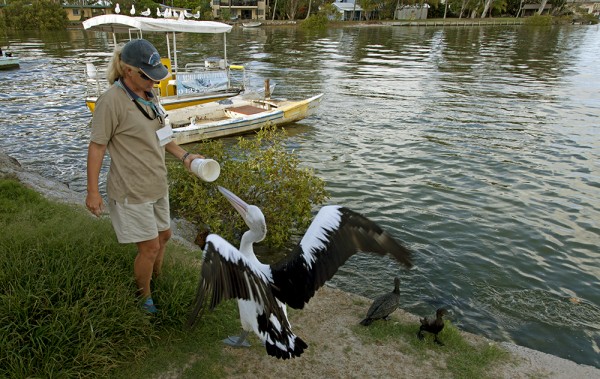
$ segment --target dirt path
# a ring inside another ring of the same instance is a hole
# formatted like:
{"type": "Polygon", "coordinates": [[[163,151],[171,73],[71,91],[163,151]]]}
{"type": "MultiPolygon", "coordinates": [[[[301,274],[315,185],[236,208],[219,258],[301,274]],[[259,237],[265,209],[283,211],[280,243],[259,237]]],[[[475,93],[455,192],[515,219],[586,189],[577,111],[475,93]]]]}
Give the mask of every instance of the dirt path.
{"type": "MultiPolygon", "coordinates": [[[[252,339],[253,347],[249,349],[226,348],[233,358],[227,374],[232,378],[410,378],[440,378],[440,367],[444,368],[444,356],[433,354],[434,358],[424,359],[402,352],[412,350],[407,348],[407,343],[402,341],[387,342],[380,344],[364,344],[350,328],[359,323],[371,303],[370,300],[326,286],[320,290],[303,311],[290,312],[290,318],[295,332],[307,342],[309,347],[301,357],[287,361],[281,361],[267,355],[256,339],[252,339]]],[[[502,343],[498,345],[510,351],[512,358],[489,372],[492,378],[600,378],[600,370],[590,366],[579,365],[574,362],[508,343],[502,343]]],[[[419,324],[417,316],[398,310],[392,315],[397,321],[419,324]]],[[[488,339],[462,332],[466,339],[473,345],[495,343],[488,339]]],[[[451,377],[449,372],[441,377],[451,377]]]]}

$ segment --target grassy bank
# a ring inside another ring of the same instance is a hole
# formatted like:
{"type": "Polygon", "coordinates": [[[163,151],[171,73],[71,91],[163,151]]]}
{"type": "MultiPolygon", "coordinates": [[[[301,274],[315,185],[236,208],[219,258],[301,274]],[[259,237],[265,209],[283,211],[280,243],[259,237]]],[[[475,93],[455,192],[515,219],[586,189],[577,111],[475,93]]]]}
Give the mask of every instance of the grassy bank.
{"type": "MultiPolygon", "coordinates": [[[[369,304],[363,300],[341,307],[333,305],[339,295],[324,300],[318,295],[304,311],[290,310],[290,317],[300,334],[309,341],[309,350],[300,358],[286,363],[268,356],[256,338],[252,337],[253,348],[246,350],[233,350],[222,347],[221,339],[240,330],[235,302],[224,303],[205,316],[197,329],[190,331],[183,327],[198,277],[199,256],[174,244],[169,245],[162,277],[154,282],[154,296],[160,311],[155,317],[143,313],[136,298],[132,269],[136,247],[117,243],[108,219],[94,219],[83,208],[51,202],[13,180],[0,179],[0,329],[0,377],[14,378],[35,377],[96,377],[129,378],[170,377],[214,378],[249,375],[254,378],[256,369],[267,378],[283,368],[289,375],[312,374],[319,378],[321,367],[317,361],[336,351],[321,341],[325,333],[317,330],[328,320],[349,329],[338,336],[328,332],[332,346],[343,346],[342,354],[324,363],[354,361],[354,352],[372,352],[378,347],[388,345],[405,355],[404,360],[391,362],[392,367],[414,368],[417,373],[422,364],[429,367],[426,376],[439,375],[443,377],[486,377],[488,368],[503,360],[506,353],[494,346],[470,343],[449,323],[440,336],[446,347],[416,340],[415,333],[419,326],[413,321],[377,322],[370,328],[356,326],[369,304]],[[323,301],[327,311],[311,312],[323,301]]],[[[342,367],[341,378],[350,373],[342,367]]]]}
{"type": "MultiPolygon", "coordinates": [[[[29,377],[86,377],[113,376],[110,371],[137,361],[142,362],[148,354],[183,334],[182,328],[197,281],[197,257],[173,244],[169,245],[163,276],[155,282],[154,298],[161,310],[157,317],[148,316],[141,311],[135,293],[135,285],[132,274],[132,263],[136,253],[134,245],[118,245],[108,218],[99,220],[89,216],[85,209],[51,202],[13,180],[0,180],[0,311],[0,326],[2,330],[0,342],[0,377],[20,378],[29,377]]],[[[196,347],[201,349],[207,330],[197,329],[196,347]]],[[[219,371],[219,355],[206,358],[215,371],[219,371]]],[[[222,326],[213,324],[210,333],[222,326]]],[[[232,310],[230,321],[234,322],[235,314],[232,310]]]]}

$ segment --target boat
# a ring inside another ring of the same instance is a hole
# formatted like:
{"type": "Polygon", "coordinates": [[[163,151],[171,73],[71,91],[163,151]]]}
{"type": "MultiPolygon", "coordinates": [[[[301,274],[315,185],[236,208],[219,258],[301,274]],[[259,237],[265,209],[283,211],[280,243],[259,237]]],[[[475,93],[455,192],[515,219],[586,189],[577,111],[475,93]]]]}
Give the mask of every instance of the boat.
{"type": "Polygon", "coordinates": [[[248,133],[269,125],[282,126],[301,120],[315,113],[322,99],[322,93],[303,100],[274,99],[255,92],[248,92],[224,100],[182,108],[169,112],[168,117],[173,130],[173,140],[178,144],[185,144],[199,141],[248,133]]]}
{"type": "Polygon", "coordinates": [[[0,70],[8,70],[10,69],[19,68],[20,66],[19,58],[9,53],[3,53],[1,49],[0,50],[0,70]]]}
{"type": "MultiPolygon", "coordinates": [[[[115,47],[117,43],[117,34],[124,35],[129,39],[134,38],[143,38],[144,33],[164,33],[166,37],[167,56],[162,57],[162,61],[172,75],[155,85],[161,103],[167,111],[224,99],[237,95],[244,91],[246,80],[244,65],[230,65],[227,60],[227,45],[226,34],[232,30],[232,25],[213,21],[200,21],[184,19],[139,17],[134,17],[118,14],[109,14],[92,17],[82,22],[85,30],[112,33],[115,47]],[[196,33],[223,34],[223,58],[217,57],[209,57],[200,62],[189,63],[182,67],[178,65],[176,33],[196,33]]],[[[85,101],[90,111],[94,111],[96,100],[109,86],[105,76],[101,75],[105,70],[100,70],[91,62],[87,62],[85,72],[87,76],[85,101]]]]}
{"type": "Polygon", "coordinates": [[[249,22],[245,23],[242,23],[242,26],[245,28],[254,28],[259,27],[263,24],[260,22],[249,22]]]}

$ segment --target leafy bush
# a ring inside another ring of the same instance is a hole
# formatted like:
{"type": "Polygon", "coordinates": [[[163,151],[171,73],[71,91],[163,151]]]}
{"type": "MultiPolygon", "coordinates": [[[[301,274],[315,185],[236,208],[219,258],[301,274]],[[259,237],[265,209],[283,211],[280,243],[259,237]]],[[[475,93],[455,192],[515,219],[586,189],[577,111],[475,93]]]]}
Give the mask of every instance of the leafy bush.
{"type": "Polygon", "coordinates": [[[541,15],[536,15],[538,14],[525,18],[524,25],[541,26],[548,26],[553,24],[553,17],[548,15],[543,16],[541,15]]]}
{"type": "Polygon", "coordinates": [[[305,20],[300,23],[300,27],[303,29],[313,30],[317,30],[326,29],[329,22],[328,17],[323,13],[321,12],[315,15],[312,15],[305,20]]]}
{"type": "Polygon", "coordinates": [[[40,0],[32,3],[20,0],[11,2],[3,9],[6,27],[12,29],[49,30],[62,30],[66,28],[68,21],[66,13],[59,2],[53,2],[46,0],[40,0]]]}
{"type": "Polygon", "coordinates": [[[275,247],[281,247],[287,244],[295,230],[308,227],[312,218],[312,207],[325,201],[327,197],[324,181],[314,175],[311,170],[299,167],[300,161],[293,152],[287,151],[284,145],[286,135],[285,130],[269,127],[259,131],[254,138],[239,138],[237,145],[226,148],[221,140],[203,142],[198,149],[199,153],[217,160],[221,165],[221,174],[215,183],[206,183],[195,177],[185,170],[180,162],[169,162],[170,194],[171,205],[183,217],[199,225],[206,224],[212,233],[217,233],[230,241],[236,241],[247,228],[241,217],[218,190],[216,185],[222,186],[233,192],[249,204],[259,205],[265,216],[268,230],[265,244],[275,247]]]}
{"type": "Polygon", "coordinates": [[[581,23],[586,24],[592,25],[593,24],[598,24],[599,22],[599,17],[592,14],[586,13],[581,16],[580,21],[581,23]]]}
{"type": "MultiPolygon", "coordinates": [[[[94,219],[83,209],[50,202],[13,180],[0,180],[0,301],[0,377],[96,377],[104,375],[112,368],[142,355],[157,342],[159,329],[181,328],[194,295],[198,269],[171,259],[167,252],[162,278],[155,283],[154,297],[161,311],[155,319],[143,313],[136,297],[136,288],[133,276],[133,261],[136,253],[135,246],[118,244],[108,219],[94,219]]],[[[174,246],[168,245],[169,252],[173,251],[174,246]]]]}

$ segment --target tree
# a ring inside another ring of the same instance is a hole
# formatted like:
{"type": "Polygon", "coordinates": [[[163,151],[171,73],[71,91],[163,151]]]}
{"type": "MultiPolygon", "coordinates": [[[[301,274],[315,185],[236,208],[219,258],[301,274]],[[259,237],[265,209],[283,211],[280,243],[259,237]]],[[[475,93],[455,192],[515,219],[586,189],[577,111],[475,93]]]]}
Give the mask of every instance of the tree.
{"type": "Polygon", "coordinates": [[[375,10],[378,4],[376,0],[358,0],[359,4],[363,9],[365,19],[368,21],[370,20],[373,10],[375,10]]]}
{"type": "Polygon", "coordinates": [[[537,15],[538,13],[538,15],[542,15],[543,12],[548,0],[542,0],[542,1],[539,8],[538,9],[537,15]]]}
{"type": "Polygon", "coordinates": [[[300,0],[287,0],[284,2],[285,12],[289,20],[295,20],[297,11],[298,11],[300,0]]]}
{"type": "Polygon", "coordinates": [[[32,2],[19,0],[9,3],[4,9],[4,15],[6,27],[11,29],[48,30],[59,30],[66,29],[68,21],[66,13],[60,4],[46,0],[35,0],[32,2]]]}
{"type": "Polygon", "coordinates": [[[487,13],[490,8],[491,5],[494,0],[485,0],[485,3],[484,8],[481,14],[481,18],[485,18],[487,13]]]}
{"type": "Polygon", "coordinates": [[[277,0],[275,0],[275,2],[272,15],[272,20],[276,19],[275,18],[276,11],[277,5],[277,0]]]}
{"type": "Polygon", "coordinates": [[[312,0],[309,0],[309,3],[307,13],[305,19],[305,20],[309,18],[311,11],[312,0]]]}

